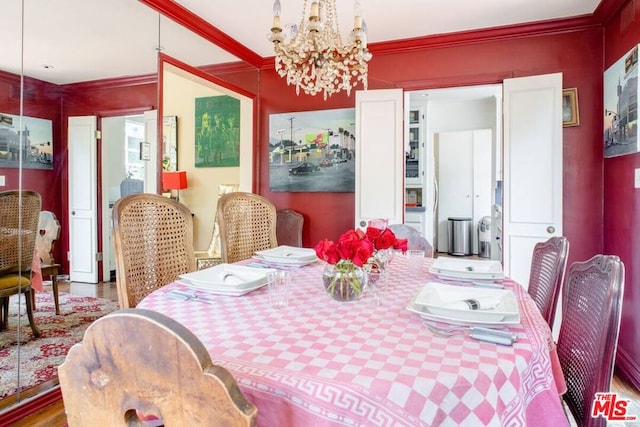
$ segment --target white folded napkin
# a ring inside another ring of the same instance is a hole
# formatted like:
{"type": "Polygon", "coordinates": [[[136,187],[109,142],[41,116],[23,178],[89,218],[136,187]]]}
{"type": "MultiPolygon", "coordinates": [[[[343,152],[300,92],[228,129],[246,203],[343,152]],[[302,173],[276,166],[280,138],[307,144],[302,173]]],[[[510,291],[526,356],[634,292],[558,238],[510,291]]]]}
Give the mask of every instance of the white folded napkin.
{"type": "Polygon", "coordinates": [[[246,280],[245,280],[236,273],[221,271],[218,275],[219,282],[226,285],[238,285],[246,282],[246,280]]]}
{"type": "Polygon", "coordinates": [[[483,297],[469,298],[464,300],[456,301],[447,304],[443,306],[450,309],[465,310],[489,310],[494,308],[501,302],[501,298],[497,298],[493,296],[485,296],[483,297]]]}

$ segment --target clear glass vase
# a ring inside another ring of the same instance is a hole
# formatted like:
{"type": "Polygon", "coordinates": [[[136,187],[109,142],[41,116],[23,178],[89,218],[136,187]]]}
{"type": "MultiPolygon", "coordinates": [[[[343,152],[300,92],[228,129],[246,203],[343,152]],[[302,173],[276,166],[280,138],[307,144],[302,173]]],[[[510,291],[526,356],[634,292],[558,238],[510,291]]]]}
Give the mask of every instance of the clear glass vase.
{"type": "Polygon", "coordinates": [[[340,261],[335,264],[327,264],[324,269],[323,274],[323,283],[325,290],[334,300],[341,301],[353,301],[361,298],[367,282],[367,276],[362,267],[357,266],[349,261],[340,261]]]}

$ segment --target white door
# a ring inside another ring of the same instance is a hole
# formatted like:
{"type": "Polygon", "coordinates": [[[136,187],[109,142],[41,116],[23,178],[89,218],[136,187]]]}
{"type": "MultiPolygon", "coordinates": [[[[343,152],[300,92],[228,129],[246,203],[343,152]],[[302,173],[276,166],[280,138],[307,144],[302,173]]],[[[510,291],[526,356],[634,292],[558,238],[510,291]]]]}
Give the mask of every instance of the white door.
{"type": "Polygon", "coordinates": [[[101,183],[102,191],[102,230],[103,278],[106,281],[110,279],[111,271],[115,271],[115,258],[113,254],[112,229],[111,225],[112,219],[112,206],[120,196],[120,183],[126,176],[125,158],[126,152],[125,142],[126,138],[125,122],[126,116],[101,118],[102,145],[101,155],[102,163],[101,183]]]}
{"type": "Polygon", "coordinates": [[[70,281],[75,282],[98,283],[97,238],[97,143],[96,139],[97,121],[95,116],[85,116],[83,117],[69,117],[68,126],[69,186],[69,243],[70,281]]]}
{"type": "Polygon", "coordinates": [[[438,193],[438,210],[437,215],[438,221],[437,250],[444,253],[448,252],[448,218],[453,217],[459,218],[466,217],[472,218],[473,212],[473,133],[468,131],[444,132],[438,134],[436,144],[439,192],[438,193]]]}
{"type": "Polygon", "coordinates": [[[356,91],[356,121],[355,160],[356,164],[355,203],[355,227],[366,227],[368,221],[377,218],[388,218],[390,223],[402,223],[404,211],[404,163],[405,157],[403,139],[403,93],[401,89],[385,89],[385,90],[356,91]]]}
{"type": "Polygon", "coordinates": [[[505,274],[527,287],[533,246],[538,242],[563,234],[562,221],[562,73],[551,74],[505,80],[503,85],[504,113],[504,155],[503,171],[504,175],[503,212],[503,261],[505,274]]]}
{"type": "Polygon", "coordinates": [[[492,189],[494,188],[492,170],[492,141],[493,137],[491,129],[473,130],[473,138],[474,142],[473,147],[474,170],[473,185],[473,224],[474,228],[473,237],[473,253],[479,253],[479,243],[478,224],[483,217],[492,215],[492,189]]]}
{"type": "Polygon", "coordinates": [[[436,135],[436,146],[439,190],[438,195],[438,217],[437,248],[438,252],[448,252],[448,218],[453,217],[459,218],[463,217],[472,219],[472,253],[478,253],[477,225],[482,217],[491,215],[492,163],[492,129],[478,129],[480,130],[442,132],[436,135]]]}

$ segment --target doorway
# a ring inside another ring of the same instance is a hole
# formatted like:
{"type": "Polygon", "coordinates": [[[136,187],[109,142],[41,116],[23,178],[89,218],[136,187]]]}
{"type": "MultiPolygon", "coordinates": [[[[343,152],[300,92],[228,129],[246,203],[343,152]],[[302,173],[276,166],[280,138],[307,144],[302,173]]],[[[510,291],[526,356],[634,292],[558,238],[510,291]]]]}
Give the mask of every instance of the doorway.
{"type": "Polygon", "coordinates": [[[127,195],[145,192],[156,192],[156,174],[157,168],[155,164],[156,157],[151,153],[157,153],[156,144],[151,143],[154,139],[148,135],[150,123],[155,123],[155,110],[142,114],[126,115],[101,118],[102,142],[101,180],[102,192],[102,200],[101,204],[102,214],[102,259],[103,263],[102,276],[104,281],[115,281],[115,259],[112,240],[112,208],[115,202],[120,198],[127,195]]]}
{"type": "MultiPolygon", "coordinates": [[[[502,99],[502,84],[453,88],[435,89],[408,92],[411,109],[420,109],[424,115],[422,134],[426,135],[422,142],[424,167],[421,181],[424,211],[424,235],[432,244],[435,250],[446,253],[448,248],[448,216],[461,216],[460,212],[473,219],[472,240],[472,253],[478,255],[478,223],[480,218],[490,215],[492,224],[496,221],[493,205],[500,201],[499,190],[502,178],[501,157],[502,146],[501,133],[502,99]],[[466,175],[474,170],[472,166],[473,157],[467,148],[473,147],[474,136],[485,141],[482,149],[478,147],[475,151],[483,154],[482,167],[477,169],[484,172],[482,182],[471,192],[462,194],[461,203],[453,202],[453,194],[446,188],[440,188],[439,176],[442,159],[452,166],[458,176],[466,175]],[[474,214],[472,209],[476,194],[482,195],[483,201],[476,204],[484,206],[474,214]],[[454,206],[453,210],[446,214],[447,206],[454,206]],[[440,206],[444,209],[439,216],[440,206]],[[466,162],[468,167],[462,166],[466,162]]],[[[490,258],[501,259],[498,253],[492,253],[490,258]]]]}

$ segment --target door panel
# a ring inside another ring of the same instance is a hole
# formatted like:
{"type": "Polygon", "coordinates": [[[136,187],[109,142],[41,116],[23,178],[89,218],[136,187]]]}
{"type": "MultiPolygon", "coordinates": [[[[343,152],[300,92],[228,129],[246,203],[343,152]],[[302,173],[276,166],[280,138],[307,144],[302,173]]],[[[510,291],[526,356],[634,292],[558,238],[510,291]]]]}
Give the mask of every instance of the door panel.
{"type": "Polygon", "coordinates": [[[459,132],[441,132],[438,136],[436,149],[437,155],[439,194],[438,199],[438,252],[446,253],[448,249],[448,217],[473,217],[473,133],[468,131],[459,132]]]}
{"type": "Polygon", "coordinates": [[[70,280],[79,282],[98,283],[97,240],[97,169],[96,116],[86,116],[84,117],[69,117],[68,126],[69,178],[69,228],[70,280]]]}
{"type": "Polygon", "coordinates": [[[562,73],[504,80],[504,195],[503,228],[503,258],[505,273],[527,288],[532,250],[536,242],[546,240],[552,236],[562,235],[562,73]]]}
{"type": "Polygon", "coordinates": [[[404,212],[404,156],[403,133],[403,94],[401,89],[389,89],[385,90],[356,91],[356,143],[355,227],[366,227],[368,220],[378,218],[388,218],[390,223],[402,223],[404,212]]]}

